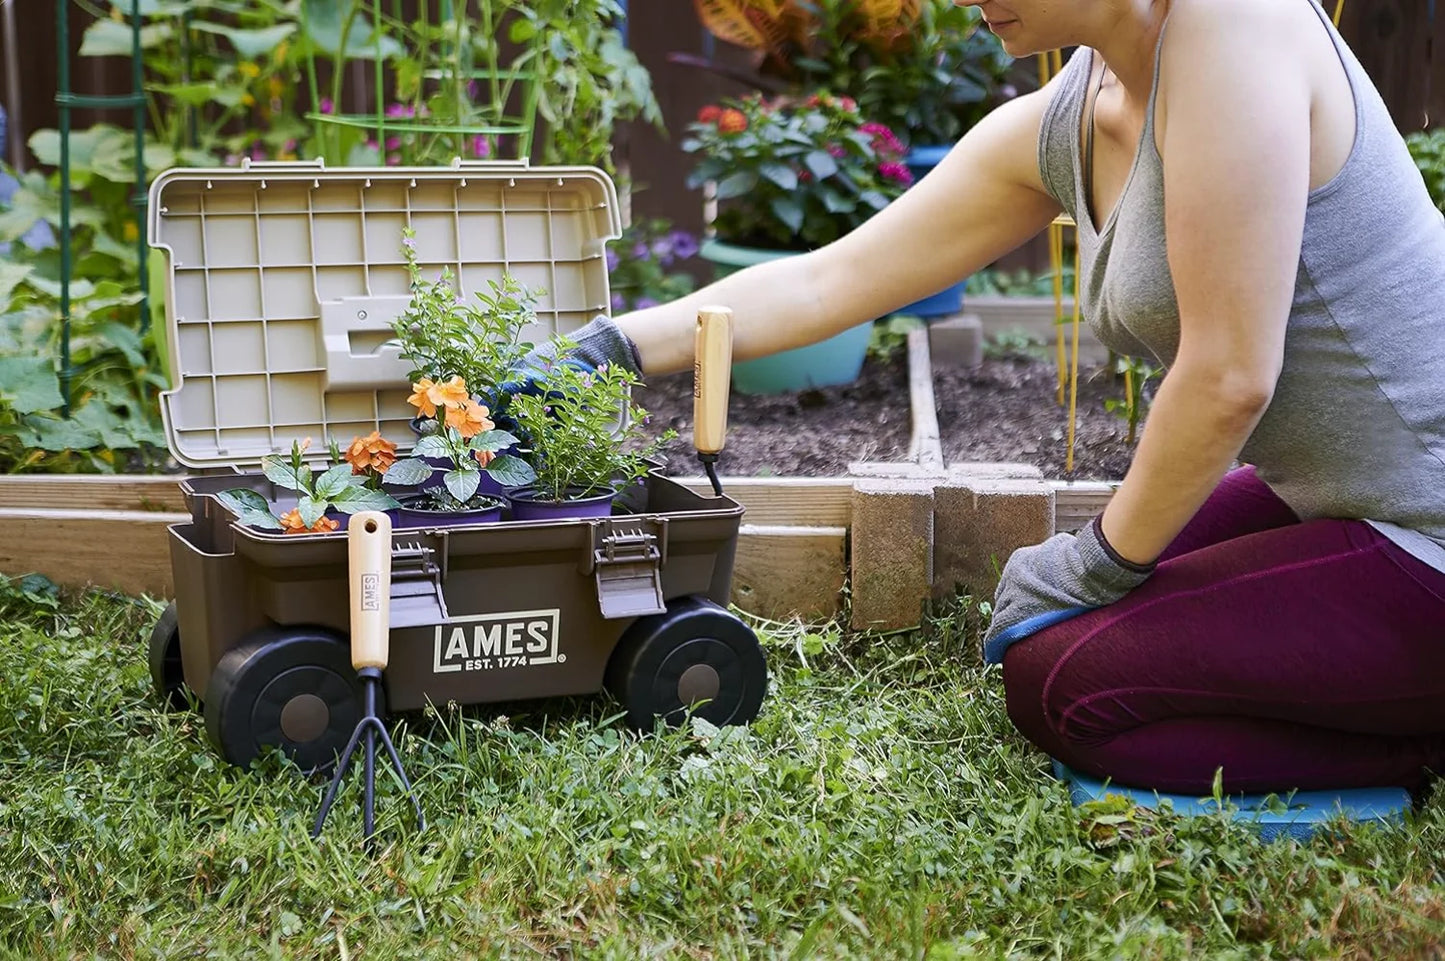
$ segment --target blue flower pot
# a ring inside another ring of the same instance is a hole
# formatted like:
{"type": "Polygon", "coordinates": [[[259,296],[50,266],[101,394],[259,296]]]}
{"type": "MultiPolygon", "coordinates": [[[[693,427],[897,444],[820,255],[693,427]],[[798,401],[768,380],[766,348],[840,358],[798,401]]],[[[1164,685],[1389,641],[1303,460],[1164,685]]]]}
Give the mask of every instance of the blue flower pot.
{"type": "MultiPolygon", "coordinates": [[[[732,370],[732,385],[739,393],[756,395],[782,393],[851,383],[860,375],[872,334],[873,325],[870,321],[814,344],[751,360],[734,362],[732,370]]],[[[699,255],[713,263],[716,276],[720,278],[745,267],[771,260],[794,255],[799,252],[745,247],[708,238],[701,246],[699,255]]]]}

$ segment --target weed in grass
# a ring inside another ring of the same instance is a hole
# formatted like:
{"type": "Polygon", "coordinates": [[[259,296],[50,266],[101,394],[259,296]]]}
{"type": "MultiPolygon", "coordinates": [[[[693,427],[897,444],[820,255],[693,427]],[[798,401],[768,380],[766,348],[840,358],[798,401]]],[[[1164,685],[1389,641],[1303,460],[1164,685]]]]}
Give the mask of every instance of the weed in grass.
{"type": "MultiPolygon", "coordinates": [[[[391,720],[394,736],[430,817],[427,833],[413,833],[405,804],[381,805],[379,852],[366,855],[356,817],[337,816],[319,842],[307,834],[324,783],[301,778],[274,753],[244,772],[217,761],[195,713],[162,713],[151,696],[142,647],[157,605],[96,594],[47,601],[3,596],[0,661],[0,956],[19,958],[914,958],[1396,958],[1432,956],[1445,937],[1441,876],[1445,810],[1432,796],[1405,829],[1341,828],[1308,844],[1266,843],[1224,817],[1178,818],[1112,801],[1077,809],[1007,722],[996,672],[976,665],[977,604],[963,595],[920,632],[856,636],[826,625],[762,623],[774,676],[763,714],[749,728],[720,730],[699,722],[642,735],[625,730],[606,695],[465,709],[448,705],[391,720]]],[[[383,798],[401,800],[395,785],[382,781],[383,798]]]]}

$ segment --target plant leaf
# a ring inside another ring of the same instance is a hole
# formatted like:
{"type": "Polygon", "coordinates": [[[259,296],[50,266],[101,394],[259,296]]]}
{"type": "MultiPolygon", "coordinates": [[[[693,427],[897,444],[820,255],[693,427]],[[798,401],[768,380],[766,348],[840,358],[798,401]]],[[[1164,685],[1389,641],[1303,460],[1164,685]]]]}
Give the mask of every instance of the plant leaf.
{"type": "Polygon", "coordinates": [[[30,273],[34,268],[30,265],[7,263],[0,263],[0,303],[8,303],[12,292],[30,273]]]}
{"type": "Polygon", "coordinates": [[[817,179],[821,180],[830,177],[838,171],[836,159],[824,150],[815,150],[809,152],[804,158],[804,163],[817,179]]]}
{"type": "Polygon", "coordinates": [[[314,526],[326,511],[327,503],[326,499],[315,498],[308,495],[303,495],[298,502],[298,511],[303,525],[308,529],[314,526]]]}
{"type": "Polygon", "coordinates": [[[874,190],[865,190],[860,195],[861,200],[871,206],[876,210],[882,210],[890,203],[889,199],[879,192],[874,190]]]}
{"type": "Polygon", "coordinates": [[[796,189],[798,185],[798,178],[796,172],[785,164],[773,162],[763,163],[760,169],[763,176],[781,188],[790,191],[796,189]]]}
{"type": "Polygon", "coordinates": [[[261,511],[246,509],[237,512],[239,520],[243,525],[274,530],[280,530],[284,527],[277,518],[269,511],[261,511]]]}
{"type": "Polygon", "coordinates": [[[514,445],[519,443],[518,438],[505,430],[493,429],[476,434],[469,443],[469,449],[476,451],[485,451],[494,452],[514,445]]]}
{"type": "Polygon", "coordinates": [[[337,509],[349,514],[369,510],[383,511],[396,509],[401,505],[386,492],[364,487],[349,487],[332,499],[332,503],[337,509]]]}
{"type": "Polygon", "coordinates": [[[771,199],[769,207],[772,211],[789,229],[795,233],[801,229],[804,219],[804,211],[802,205],[792,197],[780,196],[771,199]]]}
{"type": "Polygon", "coordinates": [[[340,464],[329,469],[316,480],[315,489],[318,498],[327,499],[333,498],[351,486],[352,470],[350,464],[340,464]]]}
{"type": "MultiPolygon", "coordinates": [[[[132,53],[133,30],[129,24],[109,19],[98,19],[86,29],[79,52],[79,56],[113,56],[130,57],[132,53]]],[[[144,51],[158,46],[170,39],[174,32],[171,24],[164,22],[142,26],[139,32],[140,45],[144,51]]]]}
{"type": "Polygon", "coordinates": [[[49,357],[0,357],[0,398],[19,413],[31,413],[55,409],[65,403],[59,388],[57,376],[49,357]]]}
{"type": "Polygon", "coordinates": [[[383,476],[383,483],[390,485],[414,485],[422,483],[430,477],[434,469],[431,465],[417,458],[408,458],[395,461],[383,476]]]}
{"type": "Polygon", "coordinates": [[[234,28],[227,25],[198,20],[191,23],[192,29],[222,35],[231,43],[237,53],[244,58],[254,60],[273,51],[284,40],[297,30],[297,23],[284,23],[269,27],[249,29],[234,28]]]}
{"type": "Polygon", "coordinates": [[[50,451],[86,450],[100,446],[103,442],[103,437],[99,431],[81,424],[74,420],[45,417],[32,417],[26,419],[26,423],[35,433],[34,446],[50,451]]]}
{"type": "Polygon", "coordinates": [[[504,486],[515,487],[533,483],[536,479],[535,469],[526,461],[513,455],[503,455],[492,461],[485,469],[492,478],[504,486]]]}
{"type": "Polygon", "coordinates": [[[260,512],[265,513],[269,516],[271,512],[269,502],[257,492],[245,488],[222,491],[217,496],[217,500],[228,509],[238,515],[248,512],[260,512]]]}
{"type": "MultiPolygon", "coordinates": [[[[344,14],[343,7],[360,7],[354,0],[344,4],[339,0],[300,0],[305,34],[315,46],[323,52],[334,57],[341,53],[344,14]]],[[[401,44],[383,30],[378,32],[368,18],[358,13],[352,21],[346,41],[345,57],[355,59],[388,59],[403,56],[405,51],[401,44]]]]}
{"type": "Polygon", "coordinates": [[[288,460],[280,455],[268,455],[262,459],[262,469],[266,477],[274,483],[286,489],[301,491],[305,489],[303,484],[291,466],[288,460]]]}
{"type": "Polygon", "coordinates": [[[437,435],[429,435],[419,439],[413,447],[413,456],[424,457],[450,458],[453,454],[445,437],[437,435]]]}
{"type": "Polygon", "coordinates": [[[444,479],[447,489],[458,502],[465,504],[475,495],[480,485],[480,471],[474,470],[459,469],[446,472],[444,479]]]}
{"type": "Polygon", "coordinates": [[[717,186],[716,199],[721,200],[743,195],[749,192],[757,185],[758,177],[754,171],[748,170],[743,170],[730,175],[719,182],[717,186]]]}

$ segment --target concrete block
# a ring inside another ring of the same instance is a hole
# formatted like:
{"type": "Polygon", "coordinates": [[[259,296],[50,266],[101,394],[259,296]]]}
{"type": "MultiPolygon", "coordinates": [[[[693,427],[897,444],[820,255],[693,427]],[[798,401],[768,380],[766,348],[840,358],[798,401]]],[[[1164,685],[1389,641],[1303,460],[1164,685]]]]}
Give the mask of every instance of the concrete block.
{"type": "Polygon", "coordinates": [[[855,629],[892,630],[913,627],[920,623],[923,604],[932,592],[934,510],[933,481],[922,479],[878,479],[861,479],[855,483],[851,537],[851,624],[855,629]]]}
{"type": "Polygon", "coordinates": [[[981,480],[1042,478],[1042,470],[1034,465],[1022,463],[1000,462],[963,462],[948,465],[949,482],[958,483],[966,483],[970,481],[981,480]]]}
{"type": "Polygon", "coordinates": [[[928,324],[930,353],[936,368],[969,368],[979,366],[983,360],[984,336],[980,318],[972,314],[960,314],[928,324]]]}
{"type": "Polygon", "coordinates": [[[852,462],[848,464],[849,476],[856,478],[914,480],[944,480],[948,475],[944,468],[934,465],[925,465],[912,461],[900,461],[898,462],[852,462]]]}
{"type": "Polygon", "coordinates": [[[936,486],[934,493],[934,594],[942,597],[963,584],[977,596],[991,597],[1004,564],[1015,549],[1043,542],[1054,532],[1055,492],[1052,485],[1040,478],[966,478],[936,486]]]}

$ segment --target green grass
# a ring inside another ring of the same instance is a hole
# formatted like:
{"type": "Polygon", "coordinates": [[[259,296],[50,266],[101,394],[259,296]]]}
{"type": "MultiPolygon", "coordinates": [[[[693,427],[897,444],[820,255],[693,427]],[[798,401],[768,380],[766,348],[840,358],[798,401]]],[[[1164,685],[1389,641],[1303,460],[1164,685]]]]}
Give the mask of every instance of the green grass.
{"type": "Polygon", "coordinates": [[[393,719],[392,727],[431,822],[424,836],[411,830],[408,805],[390,783],[383,788],[383,847],[369,857],[360,841],[355,789],[344,795],[320,843],[308,837],[323,785],[299,778],[273,755],[248,773],[218,763],[195,714],[161,712],[150,695],[142,641],[156,610],[152,603],[86,594],[49,607],[0,584],[0,956],[20,958],[129,957],[314,958],[927,958],[1438,957],[1445,927],[1441,880],[1445,814],[1434,799],[1402,830],[1355,828],[1306,844],[1262,842],[1223,818],[1178,819],[1114,804],[1079,811],[1005,719],[997,673],[983,671],[950,621],[918,634],[857,638],[777,626],[768,638],[775,683],[761,718],[748,729],[680,729],[640,737],[621,728],[607,696],[393,719]]]}

